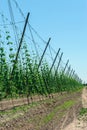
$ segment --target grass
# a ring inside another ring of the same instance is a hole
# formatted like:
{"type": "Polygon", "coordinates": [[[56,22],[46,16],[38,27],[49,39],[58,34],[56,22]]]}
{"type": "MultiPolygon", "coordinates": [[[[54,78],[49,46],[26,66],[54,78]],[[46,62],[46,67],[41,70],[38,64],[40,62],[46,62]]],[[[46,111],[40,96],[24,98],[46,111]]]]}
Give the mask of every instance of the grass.
{"type": "Polygon", "coordinates": [[[85,121],[83,122],[87,121],[87,108],[81,108],[79,113],[78,120],[85,121]]]}
{"type": "MultiPolygon", "coordinates": [[[[50,121],[51,121],[58,111],[67,109],[74,105],[75,103],[75,101],[71,100],[69,101],[64,102],[64,104],[60,106],[55,107],[53,111],[51,113],[44,117],[43,121],[41,122],[44,122],[46,124],[50,121]]],[[[62,115],[63,115],[63,114],[62,113],[62,115]]]]}
{"type": "Polygon", "coordinates": [[[79,113],[80,116],[85,116],[83,115],[87,114],[87,108],[81,108],[80,112],[79,113]]]}
{"type": "MultiPolygon", "coordinates": [[[[66,101],[62,103],[61,103],[60,107],[58,104],[57,106],[53,108],[53,110],[45,115],[44,116],[44,112],[42,116],[40,115],[35,116],[37,117],[32,117],[34,118],[30,120],[29,118],[29,121],[31,123],[37,122],[39,124],[36,126],[36,130],[39,130],[41,127],[46,125],[57,116],[57,119],[60,120],[63,116],[64,115],[66,114],[67,109],[71,108],[71,107],[77,102],[73,100],[70,100],[66,101]]],[[[53,101],[52,99],[51,102],[48,103],[54,102],[53,101]]]]}

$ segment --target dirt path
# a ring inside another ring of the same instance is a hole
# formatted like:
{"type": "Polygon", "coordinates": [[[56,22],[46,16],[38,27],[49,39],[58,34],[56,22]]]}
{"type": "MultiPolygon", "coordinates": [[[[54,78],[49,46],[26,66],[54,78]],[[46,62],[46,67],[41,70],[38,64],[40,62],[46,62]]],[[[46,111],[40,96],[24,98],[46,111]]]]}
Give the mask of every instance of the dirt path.
{"type": "MultiPolygon", "coordinates": [[[[65,127],[67,128],[63,128],[62,126],[61,130],[71,130],[69,129],[74,130],[87,130],[87,116],[86,118],[85,114],[83,118],[79,120],[78,118],[77,120],[77,116],[76,118],[74,107],[73,109],[73,113],[74,119],[72,123],[71,123],[67,126],[65,127]],[[84,119],[85,119],[85,120],[84,121],[84,119]]],[[[87,89],[85,88],[84,87],[82,94],[82,104],[83,108],[87,108],[87,89]]],[[[63,126],[65,122],[66,121],[64,121],[63,126]]],[[[67,118],[67,113],[66,116],[67,118]]]]}
{"type": "MultiPolygon", "coordinates": [[[[66,125],[73,121],[73,117],[72,116],[74,109],[77,110],[78,110],[79,106],[80,108],[82,107],[81,98],[82,90],[80,91],[70,93],[58,94],[53,96],[53,98],[48,98],[43,101],[37,102],[37,98],[35,98],[35,102],[28,105],[25,105],[20,107],[16,107],[5,111],[1,111],[0,118],[0,130],[60,130],[66,125]],[[68,122],[68,117],[70,117],[69,120],[68,122]],[[74,105],[76,107],[73,109],[74,105]],[[71,114],[71,118],[70,116],[71,114]],[[61,126],[61,129],[60,128],[61,126]]],[[[14,103],[15,105],[21,101],[21,103],[24,101],[18,100],[14,100],[14,103]]],[[[8,102],[5,101],[1,103],[6,106],[8,102]]]]}

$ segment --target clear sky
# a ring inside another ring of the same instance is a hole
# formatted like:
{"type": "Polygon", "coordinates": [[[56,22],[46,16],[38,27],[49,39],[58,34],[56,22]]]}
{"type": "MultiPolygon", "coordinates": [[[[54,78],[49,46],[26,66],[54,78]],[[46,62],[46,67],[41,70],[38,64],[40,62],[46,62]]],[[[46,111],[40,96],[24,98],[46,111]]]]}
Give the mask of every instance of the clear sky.
{"type": "MultiPolygon", "coordinates": [[[[82,79],[83,80],[87,82],[87,0],[17,0],[18,3],[26,16],[27,12],[30,12],[30,22],[31,24],[43,38],[44,39],[47,41],[50,36],[52,38],[51,43],[52,47],[57,51],[60,46],[61,50],[64,52],[64,56],[65,62],[68,58],[70,61],[70,65],[71,63],[72,68],[74,68],[76,72],[82,79]]],[[[4,13],[8,13],[8,8],[6,4],[7,0],[3,0],[1,3],[0,7],[2,11],[4,6],[5,10],[2,12],[7,11],[4,13]]],[[[16,21],[21,21],[22,19],[17,16],[16,19],[19,19],[16,21]]],[[[14,13],[16,17],[16,9],[14,8],[14,13]]]]}

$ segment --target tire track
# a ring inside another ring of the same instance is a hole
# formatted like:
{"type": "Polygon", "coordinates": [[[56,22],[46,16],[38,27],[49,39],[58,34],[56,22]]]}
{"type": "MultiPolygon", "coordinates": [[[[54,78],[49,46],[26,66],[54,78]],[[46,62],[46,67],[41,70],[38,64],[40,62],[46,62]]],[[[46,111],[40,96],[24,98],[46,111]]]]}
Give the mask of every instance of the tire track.
{"type": "MultiPolygon", "coordinates": [[[[71,123],[67,126],[66,127],[66,128],[61,129],[64,130],[71,130],[69,129],[74,130],[87,130],[87,117],[85,117],[85,114],[84,117],[81,119],[79,121],[76,115],[76,110],[74,106],[73,108],[73,115],[74,119],[72,123],[71,123]],[[86,118],[86,119],[85,121],[84,118],[86,118]]],[[[85,88],[84,87],[82,94],[82,106],[83,108],[87,108],[87,89],[85,88]]],[[[56,130],[58,130],[57,128],[56,130]]]]}

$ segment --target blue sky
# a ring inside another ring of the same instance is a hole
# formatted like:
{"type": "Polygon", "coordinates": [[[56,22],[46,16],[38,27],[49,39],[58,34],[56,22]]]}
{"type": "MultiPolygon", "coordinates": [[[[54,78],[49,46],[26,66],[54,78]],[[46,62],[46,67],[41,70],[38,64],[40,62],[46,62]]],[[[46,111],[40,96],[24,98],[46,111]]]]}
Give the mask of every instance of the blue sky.
{"type": "MultiPolygon", "coordinates": [[[[87,82],[87,62],[86,58],[87,48],[87,0],[42,0],[44,1],[38,0],[17,0],[18,3],[26,16],[27,12],[30,12],[30,22],[31,24],[43,38],[44,39],[47,41],[50,36],[52,38],[51,43],[52,47],[57,51],[59,46],[64,53],[64,54],[63,58],[66,63],[67,58],[68,59],[70,60],[70,65],[71,63],[72,68],[74,68],[76,72],[83,80],[87,82]]],[[[2,1],[1,7],[0,7],[3,12],[5,12],[6,15],[8,15],[8,12],[7,1],[2,1]],[[7,10],[3,10],[3,6],[5,9],[7,10]]],[[[15,7],[14,10],[14,15],[18,17],[15,17],[16,21],[21,21],[22,19],[22,17],[16,15],[17,13],[15,7]]]]}

